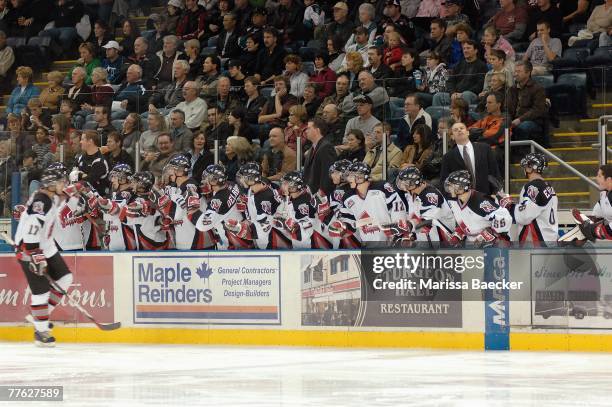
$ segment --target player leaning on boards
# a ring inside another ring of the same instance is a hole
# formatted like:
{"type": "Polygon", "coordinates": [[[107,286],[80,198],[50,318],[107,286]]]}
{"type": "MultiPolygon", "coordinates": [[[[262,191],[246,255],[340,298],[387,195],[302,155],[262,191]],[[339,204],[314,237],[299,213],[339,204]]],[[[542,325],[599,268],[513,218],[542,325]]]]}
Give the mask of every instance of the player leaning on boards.
{"type": "Polygon", "coordinates": [[[571,212],[579,225],[580,230],[586,239],[593,241],[598,239],[603,240],[612,240],[612,165],[608,164],[600,167],[597,173],[596,180],[600,188],[600,198],[593,209],[591,219],[584,217],[576,208],[571,212]]]}
{"type": "Polygon", "coordinates": [[[520,228],[519,243],[531,242],[538,245],[547,242],[556,242],[558,238],[558,231],[557,214],[558,200],[555,192],[551,185],[543,179],[542,174],[549,164],[543,153],[529,153],[521,160],[520,164],[528,181],[520,191],[518,204],[514,203],[510,197],[503,197],[500,201],[500,206],[505,207],[510,213],[514,221],[520,228]]]}
{"type": "Polygon", "coordinates": [[[445,190],[452,198],[449,202],[455,218],[457,226],[450,240],[450,244],[454,246],[460,246],[465,242],[471,242],[480,246],[490,246],[495,244],[497,240],[509,241],[508,233],[512,223],[512,218],[508,210],[500,206],[489,196],[474,190],[470,173],[466,170],[459,170],[450,174],[444,184],[445,190]]]}

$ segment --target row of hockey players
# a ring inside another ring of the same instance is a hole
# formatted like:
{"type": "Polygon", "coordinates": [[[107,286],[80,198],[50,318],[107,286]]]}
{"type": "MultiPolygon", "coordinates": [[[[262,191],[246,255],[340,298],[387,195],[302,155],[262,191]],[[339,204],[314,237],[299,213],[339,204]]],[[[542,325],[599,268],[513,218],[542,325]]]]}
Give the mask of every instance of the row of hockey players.
{"type": "MultiPolygon", "coordinates": [[[[418,168],[410,167],[400,171],[394,184],[369,180],[370,168],[362,162],[337,161],[328,172],[336,188],[328,195],[310,192],[299,172],[290,172],[283,177],[279,187],[266,181],[257,163],[247,163],[239,169],[235,183],[229,182],[223,165],[210,165],[205,171],[199,186],[189,175],[190,160],[181,154],[168,162],[158,183],[150,172],[134,172],[125,164],[116,165],[109,174],[113,192],[107,197],[100,196],[83,181],[72,183],[59,192],[55,226],[51,232],[58,250],[105,249],[114,250],[211,249],[355,248],[376,244],[407,244],[423,242],[460,246],[466,242],[478,245],[490,245],[510,239],[508,234],[513,223],[518,225],[518,241],[539,243],[558,241],[557,200],[554,188],[541,176],[548,164],[542,154],[530,153],[520,163],[529,182],[522,188],[517,203],[501,192],[496,198],[472,190],[472,178],[468,171],[457,171],[449,175],[444,186],[446,195],[424,180],[418,168]]],[[[599,170],[597,179],[602,190],[601,199],[592,214],[598,219],[585,221],[581,226],[587,239],[609,239],[612,235],[609,223],[612,217],[609,199],[612,183],[609,165],[599,170]]],[[[27,205],[16,210],[16,217],[25,212],[40,212],[42,204],[31,198],[27,205]]],[[[65,177],[66,169],[55,163],[50,171],[65,177]]]]}

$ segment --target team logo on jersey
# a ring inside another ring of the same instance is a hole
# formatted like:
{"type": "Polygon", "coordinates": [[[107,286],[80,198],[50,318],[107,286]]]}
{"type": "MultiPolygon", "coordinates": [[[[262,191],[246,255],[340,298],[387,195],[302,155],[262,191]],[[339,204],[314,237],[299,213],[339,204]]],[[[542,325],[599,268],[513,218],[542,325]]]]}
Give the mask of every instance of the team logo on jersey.
{"type": "Polygon", "coordinates": [[[388,191],[390,193],[396,192],[395,191],[392,185],[388,183],[385,183],[384,185],[384,189],[388,191]]]}
{"type": "Polygon", "coordinates": [[[210,201],[210,205],[211,207],[214,211],[218,211],[222,203],[221,200],[217,199],[213,199],[210,201]]]}
{"type": "Polygon", "coordinates": [[[489,213],[495,211],[495,207],[488,201],[484,201],[478,206],[487,213],[489,213]]]}
{"type": "Polygon", "coordinates": [[[43,214],[44,214],[44,203],[40,201],[34,201],[32,205],[32,210],[34,213],[43,214]]]}
{"type": "Polygon", "coordinates": [[[120,192],[120,196],[122,199],[129,200],[131,196],[130,192],[125,190],[120,192]]]}
{"type": "Polygon", "coordinates": [[[335,190],[333,194],[334,194],[334,200],[341,202],[344,196],[345,192],[342,190],[335,190]]]}
{"type": "Polygon", "coordinates": [[[532,185],[530,185],[527,190],[526,193],[529,198],[534,202],[539,192],[538,188],[532,185]]]}
{"type": "Polygon", "coordinates": [[[438,205],[438,198],[437,194],[433,193],[427,193],[426,196],[426,200],[433,205],[438,205]]]}
{"type": "Polygon", "coordinates": [[[269,201],[262,201],[261,203],[261,207],[264,212],[268,214],[271,214],[272,208],[271,202],[269,201]]]}
{"type": "Polygon", "coordinates": [[[354,200],[351,199],[347,201],[346,205],[349,209],[353,207],[355,203],[354,200]]]}
{"type": "Polygon", "coordinates": [[[309,208],[307,204],[303,203],[305,204],[301,204],[298,206],[298,210],[302,215],[307,216],[308,216],[309,212],[309,208]]]}

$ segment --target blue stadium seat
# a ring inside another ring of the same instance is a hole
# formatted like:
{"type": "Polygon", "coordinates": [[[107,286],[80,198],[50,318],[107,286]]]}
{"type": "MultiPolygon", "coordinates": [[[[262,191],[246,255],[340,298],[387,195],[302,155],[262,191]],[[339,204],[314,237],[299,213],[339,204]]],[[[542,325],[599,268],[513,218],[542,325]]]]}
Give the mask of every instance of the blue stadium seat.
{"type": "Polygon", "coordinates": [[[554,83],[554,76],[552,75],[535,75],[531,77],[535,82],[541,85],[542,87],[547,88],[553,85],[554,83]]]}
{"type": "Polygon", "coordinates": [[[49,47],[51,42],[51,37],[45,37],[47,36],[40,37],[36,36],[38,37],[31,37],[28,42],[29,47],[30,46],[49,47]]]}
{"type": "Polygon", "coordinates": [[[208,47],[216,47],[217,45],[219,36],[217,35],[208,39],[207,46],[208,47]]]}
{"type": "Polygon", "coordinates": [[[270,97],[273,89],[272,87],[264,87],[259,89],[260,94],[266,98],[270,97]]]}
{"type": "Polygon", "coordinates": [[[306,61],[302,63],[302,71],[308,75],[309,76],[313,75],[315,71],[315,67],[314,62],[306,61]]]}
{"type": "Polygon", "coordinates": [[[216,54],[217,50],[216,47],[205,47],[201,49],[200,55],[205,56],[213,55],[216,54]]]}
{"type": "Polygon", "coordinates": [[[316,54],[319,50],[318,48],[306,47],[301,47],[298,52],[303,61],[314,61],[314,58],[316,54]]]}
{"type": "Polygon", "coordinates": [[[587,58],[590,54],[590,49],[583,47],[576,47],[574,48],[569,48],[564,51],[562,58],[558,58],[552,61],[552,65],[557,69],[562,68],[577,68],[583,66],[587,58]]]}
{"type": "Polygon", "coordinates": [[[431,117],[437,121],[442,117],[450,115],[450,107],[448,106],[431,106],[425,109],[425,110],[431,117]]]}
{"type": "Polygon", "coordinates": [[[583,72],[578,73],[565,73],[559,76],[557,80],[557,84],[567,84],[575,87],[575,95],[573,99],[574,104],[576,109],[575,112],[580,115],[586,115],[587,111],[587,74],[583,72]]]}
{"type": "Polygon", "coordinates": [[[7,46],[9,46],[13,48],[14,49],[17,47],[21,46],[26,45],[26,38],[24,37],[8,37],[6,40],[7,46]]]}

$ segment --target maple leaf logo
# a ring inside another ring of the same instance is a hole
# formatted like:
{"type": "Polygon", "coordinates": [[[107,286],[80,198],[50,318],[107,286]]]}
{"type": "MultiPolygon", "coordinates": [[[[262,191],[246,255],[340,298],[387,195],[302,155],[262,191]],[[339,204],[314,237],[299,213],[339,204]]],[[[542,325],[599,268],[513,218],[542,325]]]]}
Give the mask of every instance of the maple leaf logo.
{"type": "Polygon", "coordinates": [[[204,262],[196,269],[196,273],[200,278],[204,280],[209,278],[212,274],[212,268],[211,268],[207,265],[208,264],[204,262]]]}

